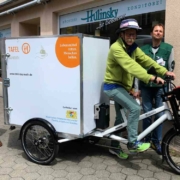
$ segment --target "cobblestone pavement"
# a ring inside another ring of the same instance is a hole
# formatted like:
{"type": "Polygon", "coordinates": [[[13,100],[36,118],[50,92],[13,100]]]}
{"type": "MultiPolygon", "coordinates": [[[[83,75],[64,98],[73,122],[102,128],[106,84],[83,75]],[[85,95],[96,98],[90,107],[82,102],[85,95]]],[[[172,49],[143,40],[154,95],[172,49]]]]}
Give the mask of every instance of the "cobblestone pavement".
{"type": "Polygon", "coordinates": [[[130,158],[127,160],[122,160],[108,153],[108,149],[101,147],[92,145],[78,141],[72,141],[67,143],[61,144],[59,152],[55,161],[50,165],[46,166],[35,164],[29,161],[21,147],[21,143],[18,139],[20,129],[18,127],[14,130],[9,129],[10,126],[4,125],[3,112],[3,100],[4,99],[0,98],[0,139],[4,145],[0,149],[0,180],[156,180],[154,179],[163,180],[179,180],[180,176],[173,173],[169,167],[167,166],[165,162],[162,164],[161,156],[157,155],[153,150],[148,150],[147,152],[134,156],[130,155],[130,158]]]}

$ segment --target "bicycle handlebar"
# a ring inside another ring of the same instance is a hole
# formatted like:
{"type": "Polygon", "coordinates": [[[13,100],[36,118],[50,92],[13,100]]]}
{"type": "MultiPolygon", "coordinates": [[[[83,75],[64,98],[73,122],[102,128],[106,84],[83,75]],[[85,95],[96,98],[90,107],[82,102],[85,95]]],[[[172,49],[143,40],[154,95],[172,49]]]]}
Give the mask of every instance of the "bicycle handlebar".
{"type": "MultiPolygon", "coordinates": [[[[173,76],[165,76],[164,81],[166,82],[162,85],[164,94],[163,97],[164,95],[164,97],[177,93],[172,90],[177,87],[174,85],[176,84],[174,84],[171,82],[175,79],[174,78],[173,76]],[[173,86],[173,89],[172,87],[173,86]]],[[[154,79],[156,80],[158,76],[157,75],[156,69],[152,66],[152,68],[151,66],[147,72],[149,74],[153,74],[157,77],[154,79]]],[[[154,81],[154,82],[155,84],[156,82],[154,81]]]]}
{"type": "Polygon", "coordinates": [[[165,76],[164,80],[166,81],[170,81],[174,80],[174,77],[172,76],[165,76]]]}
{"type": "Polygon", "coordinates": [[[164,96],[166,97],[170,95],[174,94],[173,92],[172,85],[174,89],[175,88],[176,88],[175,84],[174,84],[171,82],[175,79],[174,78],[173,76],[165,76],[164,81],[165,79],[165,84],[163,84],[163,85],[164,96]]]}

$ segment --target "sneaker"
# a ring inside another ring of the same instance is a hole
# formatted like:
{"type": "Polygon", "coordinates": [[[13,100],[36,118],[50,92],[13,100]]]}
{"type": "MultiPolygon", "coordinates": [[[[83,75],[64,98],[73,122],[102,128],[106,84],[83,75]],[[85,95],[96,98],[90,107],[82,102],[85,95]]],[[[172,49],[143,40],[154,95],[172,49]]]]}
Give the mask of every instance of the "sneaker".
{"type": "Polygon", "coordinates": [[[109,149],[109,152],[112,154],[117,156],[118,158],[123,159],[127,159],[128,158],[128,154],[124,153],[121,149],[109,149]]]}
{"type": "Polygon", "coordinates": [[[132,153],[136,153],[146,151],[148,148],[149,150],[149,148],[151,144],[149,143],[143,143],[139,141],[134,142],[136,143],[128,143],[127,148],[128,146],[129,151],[132,153]]]}
{"type": "Polygon", "coordinates": [[[151,148],[155,150],[157,153],[157,154],[162,155],[161,145],[160,142],[152,142],[151,144],[151,148]]]}

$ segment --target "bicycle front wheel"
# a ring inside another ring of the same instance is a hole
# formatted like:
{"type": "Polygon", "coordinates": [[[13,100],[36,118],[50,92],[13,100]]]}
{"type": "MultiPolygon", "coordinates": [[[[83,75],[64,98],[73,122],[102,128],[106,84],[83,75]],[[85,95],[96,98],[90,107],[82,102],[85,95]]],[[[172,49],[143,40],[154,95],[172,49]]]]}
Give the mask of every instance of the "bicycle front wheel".
{"type": "Polygon", "coordinates": [[[53,132],[49,127],[48,125],[42,122],[34,121],[26,124],[22,130],[21,140],[24,151],[30,160],[38,164],[43,164],[41,165],[49,164],[54,160],[58,151],[59,147],[59,146],[56,139],[55,138],[53,132]]]}
{"type": "Polygon", "coordinates": [[[175,130],[176,129],[171,129],[167,134],[164,141],[163,142],[162,151],[163,149],[163,154],[168,164],[176,173],[180,174],[180,133],[175,130]]]}

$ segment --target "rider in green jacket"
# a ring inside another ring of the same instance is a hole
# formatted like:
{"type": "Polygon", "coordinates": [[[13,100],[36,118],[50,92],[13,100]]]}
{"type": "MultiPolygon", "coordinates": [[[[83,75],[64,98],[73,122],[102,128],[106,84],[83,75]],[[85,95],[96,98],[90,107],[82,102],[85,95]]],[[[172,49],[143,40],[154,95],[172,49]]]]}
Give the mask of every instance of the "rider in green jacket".
{"type": "MultiPolygon", "coordinates": [[[[123,107],[129,111],[127,128],[128,136],[128,142],[127,147],[131,153],[142,152],[146,150],[150,147],[150,143],[144,143],[137,141],[137,136],[138,124],[141,108],[134,98],[129,93],[132,88],[134,77],[138,78],[145,83],[155,80],[157,84],[164,84],[164,80],[160,77],[156,77],[147,73],[146,69],[154,66],[158,74],[162,76],[167,75],[175,77],[175,73],[167,71],[167,69],[159,65],[153,60],[142,52],[135,42],[137,31],[141,29],[135,19],[124,19],[120,24],[120,28],[116,31],[119,37],[115,43],[111,45],[107,59],[107,63],[104,81],[104,90],[105,94],[115,101],[116,118],[115,125],[117,125],[123,122],[123,120],[120,112],[120,108],[123,107]]],[[[116,149],[109,149],[110,153],[117,155],[120,159],[127,159],[128,155],[123,152],[118,142],[112,142],[112,146],[116,147],[116,149]]]]}

